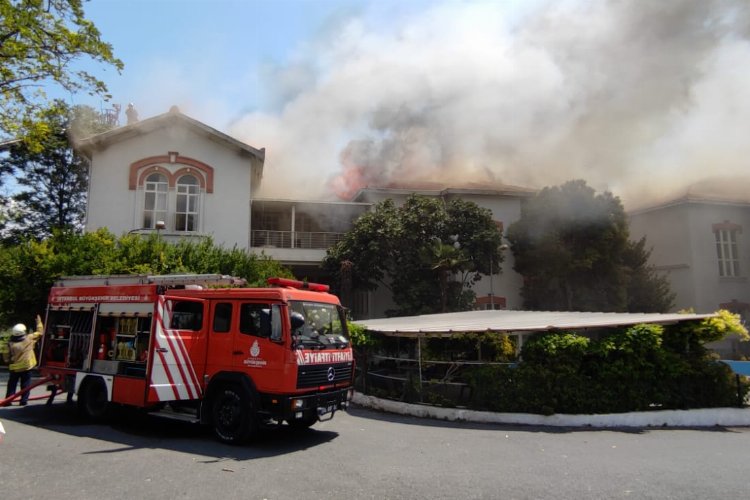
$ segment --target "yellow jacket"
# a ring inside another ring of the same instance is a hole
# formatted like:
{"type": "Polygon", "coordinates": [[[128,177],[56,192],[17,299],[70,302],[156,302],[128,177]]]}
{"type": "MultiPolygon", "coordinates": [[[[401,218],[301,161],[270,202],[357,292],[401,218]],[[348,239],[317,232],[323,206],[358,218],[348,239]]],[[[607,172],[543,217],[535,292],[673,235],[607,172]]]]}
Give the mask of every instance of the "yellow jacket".
{"type": "Polygon", "coordinates": [[[38,319],[37,324],[37,330],[33,333],[27,334],[22,340],[14,341],[12,337],[9,343],[10,359],[9,370],[13,372],[22,372],[30,370],[36,366],[37,362],[34,350],[35,345],[38,340],[43,334],[43,324],[38,319]]]}

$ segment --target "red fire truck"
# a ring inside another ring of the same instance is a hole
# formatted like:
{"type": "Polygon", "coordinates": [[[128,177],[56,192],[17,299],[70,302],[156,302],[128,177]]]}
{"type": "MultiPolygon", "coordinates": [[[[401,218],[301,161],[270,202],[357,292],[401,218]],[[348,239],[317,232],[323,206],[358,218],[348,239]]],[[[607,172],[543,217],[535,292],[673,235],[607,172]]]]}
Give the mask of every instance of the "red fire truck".
{"type": "Polygon", "coordinates": [[[116,276],[63,277],[51,289],[41,349],[40,372],[55,378],[62,389],[75,392],[81,412],[90,418],[101,419],[117,404],[141,408],[153,414],[210,424],[219,440],[230,443],[244,442],[264,425],[288,425],[307,428],[319,420],[332,418],[335,411],[346,408],[351,396],[354,364],[343,308],[327,286],[279,278],[269,278],[270,288],[244,288],[238,279],[217,275],[116,276]]]}

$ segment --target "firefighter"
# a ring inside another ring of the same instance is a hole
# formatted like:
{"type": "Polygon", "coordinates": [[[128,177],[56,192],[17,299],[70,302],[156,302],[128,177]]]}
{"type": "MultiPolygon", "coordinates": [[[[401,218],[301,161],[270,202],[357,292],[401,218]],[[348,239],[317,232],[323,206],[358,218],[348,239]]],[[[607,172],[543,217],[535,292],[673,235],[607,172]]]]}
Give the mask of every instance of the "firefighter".
{"type": "MultiPolygon", "coordinates": [[[[17,384],[20,379],[21,390],[25,389],[31,385],[31,372],[37,363],[34,351],[36,343],[43,334],[44,327],[41,318],[37,314],[36,321],[36,332],[27,335],[27,330],[25,325],[20,323],[13,327],[9,343],[9,352],[10,356],[9,371],[9,379],[6,394],[6,399],[15,393],[17,384]]],[[[21,397],[20,405],[23,406],[27,405],[29,397],[29,392],[25,392],[21,397]]]]}

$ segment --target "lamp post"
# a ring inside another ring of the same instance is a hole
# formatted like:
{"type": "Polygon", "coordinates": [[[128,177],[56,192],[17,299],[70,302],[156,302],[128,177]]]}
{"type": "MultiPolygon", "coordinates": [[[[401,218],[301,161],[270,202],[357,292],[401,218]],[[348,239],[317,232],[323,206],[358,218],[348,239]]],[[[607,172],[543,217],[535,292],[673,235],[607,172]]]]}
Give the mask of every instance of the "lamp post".
{"type": "Polygon", "coordinates": [[[493,280],[493,257],[491,254],[490,259],[490,272],[489,276],[490,282],[490,290],[489,294],[490,298],[490,309],[494,311],[494,297],[493,280]]]}
{"type": "Polygon", "coordinates": [[[161,249],[160,231],[166,227],[165,222],[161,220],[157,220],[155,225],[156,235],[156,247],[159,252],[159,257],[155,266],[155,270],[159,273],[161,272],[161,265],[160,265],[163,261],[163,253],[161,249]]]}
{"type": "MultiPolygon", "coordinates": [[[[148,227],[136,228],[131,230],[127,232],[127,235],[138,233],[141,231],[156,231],[156,241],[154,245],[152,245],[154,248],[154,252],[159,251],[160,247],[160,231],[166,228],[166,224],[163,220],[159,220],[155,222],[154,227],[148,227]]],[[[157,258],[156,262],[153,267],[156,273],[158,272],[159,264],[159,259],[157,258]]]]}
{"type": "Polygon", "coordinates": [[[156,220],[155,228],[157,236],[157,240],[159,240],[160,235],[160,231],[166,228],[166,223],[162,220],[158,220],[157,222],[156,220]]]}

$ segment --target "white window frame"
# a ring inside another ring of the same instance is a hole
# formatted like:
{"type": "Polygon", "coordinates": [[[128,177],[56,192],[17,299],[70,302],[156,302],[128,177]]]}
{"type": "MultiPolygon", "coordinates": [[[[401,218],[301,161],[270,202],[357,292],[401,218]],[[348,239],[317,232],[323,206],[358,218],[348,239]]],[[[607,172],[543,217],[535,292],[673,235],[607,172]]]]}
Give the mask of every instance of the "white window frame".
{"type": "Polygon", "coordinates": [[[143,226],[145,228],[155,229],[157,220],[165,222],[169,212],[169,185],[167,177],[163,174],[155,172],[148,175],[144,183],[144,199],[142,216],[143,226]],[[149,195],[153,196],[153,206],[149,207],[149,195]],[[153,179],[158,176],[158,180],[153,179]],[[147,218],[150,217],[150,222],[147,218]]]}
{"type": "Polygon", "coordinates": [[[740,277],[739,246],[739,238],[740,228],[736,227],[730,228],[718,228],[714,231],[716,244],[718,268],[719,277],[740,277]]]}
{"type": "Polygon", "coordinates": [[[201,192],[199,179],[193,175],[187,174],[177,179],[176,186],[174,217],[175,230],[182,232],[198,232],[200,220],[200,198],[201,192]],[[180,206],[184,199],[184,210],[180,210],[180,206]],[[192,179],[193,182],[184,182],[188,179],[192,179]],[[184,223],[181,222],[184,216],[184,223]]]}

